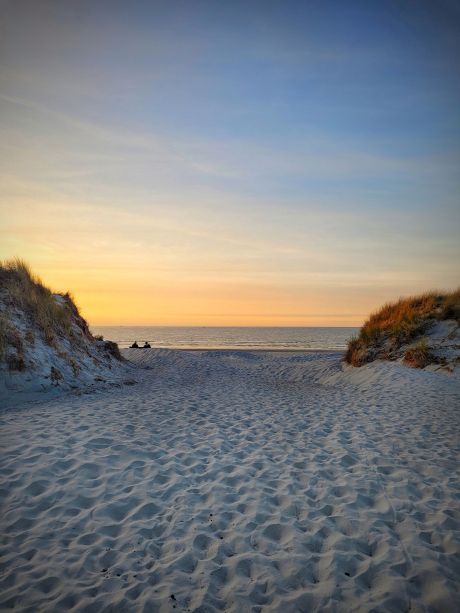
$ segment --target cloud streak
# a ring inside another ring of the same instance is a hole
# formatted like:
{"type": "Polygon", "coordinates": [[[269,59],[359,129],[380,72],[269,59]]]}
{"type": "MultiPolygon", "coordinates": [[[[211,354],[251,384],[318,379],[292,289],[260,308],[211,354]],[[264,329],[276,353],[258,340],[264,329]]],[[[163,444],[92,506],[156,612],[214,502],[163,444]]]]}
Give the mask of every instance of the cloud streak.
{"type": "Polygon", "coordinates": [[[289,3],[281,10],[271,3],[198,3],[136,3],[136,9],[104,2],[23,2],[0,5],[0,56],[1,256],[23,255],[54,284],[74,287],[92,320],[130,323],[127,308],[147,323],[258,322],[314,322],[358,322],[367,310],[400,293],[456,285],[460,215],[457,207],[460,118],[460,93],[455,81],[455,24],[441,15],[424,15],[420,9],[369,8],[369,3],[289,3]],[[132,307],[124,300],[119,284],[131,290],[132,307]]]}

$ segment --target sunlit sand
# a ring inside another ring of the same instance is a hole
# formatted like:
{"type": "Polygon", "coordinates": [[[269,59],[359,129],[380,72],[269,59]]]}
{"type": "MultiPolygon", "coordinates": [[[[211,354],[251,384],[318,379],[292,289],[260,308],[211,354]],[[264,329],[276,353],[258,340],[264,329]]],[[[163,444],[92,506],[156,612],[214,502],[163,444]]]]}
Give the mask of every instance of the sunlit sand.
{"type": "Polygon", "coordinates": [[[147,351],[126,350],[124,355],[141,364],[136,385],[77,396],[69,395],[2,414],[2,542],[3,574],[1,610],[54,611],[260,611],[367,610],[394,611],[452,610],[456,592],[459,518],[457,508],[460,486],[456,477],[460,390],[457,380],[446,375],[409,369],[399,364],[372,364],[356,370],[342,365],[339,354],[147,351]]]}

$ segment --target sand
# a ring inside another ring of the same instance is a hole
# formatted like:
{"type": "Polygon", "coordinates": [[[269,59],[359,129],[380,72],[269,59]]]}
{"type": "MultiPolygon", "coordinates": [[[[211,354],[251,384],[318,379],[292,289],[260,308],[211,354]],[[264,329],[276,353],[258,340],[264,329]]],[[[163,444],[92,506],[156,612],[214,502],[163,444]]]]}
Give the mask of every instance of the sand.
{"type": "Polygon", "coordinates": [[[373,364],[358,370],[341,366],[339,354],[286,354],[235,352],[126,351],[127,355],[148,369],[139,369],[136,385],[77,395],[73,394],[4,410],[1,415],[1,610],[36,611],[230,611],[235,612],[386,611],[455,611],[459,582],[460,485],[458,463],[460,385],[449,375],[412,370],[397,364],[373,364]]]}

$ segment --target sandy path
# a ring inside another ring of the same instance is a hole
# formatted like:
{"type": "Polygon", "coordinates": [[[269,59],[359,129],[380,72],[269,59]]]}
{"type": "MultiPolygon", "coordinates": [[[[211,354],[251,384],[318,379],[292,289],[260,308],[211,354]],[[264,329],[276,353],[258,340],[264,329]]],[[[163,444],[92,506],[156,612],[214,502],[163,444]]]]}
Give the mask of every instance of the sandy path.
{"type": "Polygon", "coordinates": [[[340,373],[337,356],[254,355],[237,352],[202,354],[153,351],[136,355],[155,369],[144,371],[137,386],[77,397],[68,397],[2,413],[1,496],[3,500],[0,609],[28,611],[308,611],[454,611],[459,579],[460,482],[458,472],[460,388],[445,377],[396,368],[368,385],[348,384],[340,373]],[[335,384],[324,384],[324,372],[335,384]]]}

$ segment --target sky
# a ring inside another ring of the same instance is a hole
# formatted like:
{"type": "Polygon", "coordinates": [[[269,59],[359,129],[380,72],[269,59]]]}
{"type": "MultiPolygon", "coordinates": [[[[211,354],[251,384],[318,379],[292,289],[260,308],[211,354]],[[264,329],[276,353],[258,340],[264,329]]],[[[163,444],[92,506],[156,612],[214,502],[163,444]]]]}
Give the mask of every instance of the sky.
{"type": "Polygon", "coordinates": [[[460,4],[454,0],[318,1],[236,1],[0,0],[0,259],[21,256],[56,291],[70,290],[91,325],[360,325],[372,309],[400,296],[435,288],[450,289],[459,285],[460,239],[460,4]]]}

